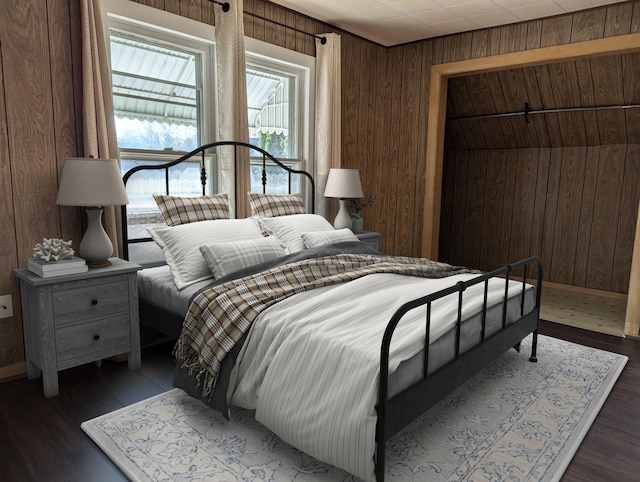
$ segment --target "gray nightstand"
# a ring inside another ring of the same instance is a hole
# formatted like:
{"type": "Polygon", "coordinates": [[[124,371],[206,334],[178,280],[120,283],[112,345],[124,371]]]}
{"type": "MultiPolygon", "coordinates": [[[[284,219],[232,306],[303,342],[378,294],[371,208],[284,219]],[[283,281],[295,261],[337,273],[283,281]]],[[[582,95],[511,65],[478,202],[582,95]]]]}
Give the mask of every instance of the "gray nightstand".
{"type": "Polygon", "coordinates": [[[21,300],[24,334],[27,374],[30,379],[42,376],[45,397],[58,395],[58,371],[128,352],[128,365],[130,370],[140,369],[141,363],[137,284],[137,272],[141,266],[118,258],[110,258],[112,265],[104,268],[90,269],[85,273],[45,278],[39,276],[26,269],[17,269],[13,272],[20,280],[21,300]]]}
{"type": "Polygon", "coordinates": [[[360,233],[355,233],[359,240],[368,244],[372,246],[374,249],[379,250],[379,239],[382,233],[376,232],[372,232],[364,231],[360,233]]]}

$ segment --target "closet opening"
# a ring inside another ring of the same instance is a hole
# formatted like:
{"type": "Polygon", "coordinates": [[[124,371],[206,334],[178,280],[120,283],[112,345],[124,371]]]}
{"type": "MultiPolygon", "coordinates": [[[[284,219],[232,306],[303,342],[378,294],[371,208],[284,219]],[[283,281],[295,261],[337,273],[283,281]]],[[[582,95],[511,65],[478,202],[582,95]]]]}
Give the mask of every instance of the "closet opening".
{"type": "MultiPolygon", "coordinates": [[[[488,269],[532,254],[542,257],[549,294],[555,286],[562,303],[572,298],[592,299],[594,295],[604,295],[607,302],[597,303],[598,309],[623,311],[625,335],[639,336],[640,312],[637,298],[640,294],[640,239],[637,235],[640,164],[640,115],[640,71],[640,34],[616,37],[433,66],[431,72],[424,226],[423,256],[488,269]]],[[[595,324],[601,315],[594,312],[595,324]]]]}

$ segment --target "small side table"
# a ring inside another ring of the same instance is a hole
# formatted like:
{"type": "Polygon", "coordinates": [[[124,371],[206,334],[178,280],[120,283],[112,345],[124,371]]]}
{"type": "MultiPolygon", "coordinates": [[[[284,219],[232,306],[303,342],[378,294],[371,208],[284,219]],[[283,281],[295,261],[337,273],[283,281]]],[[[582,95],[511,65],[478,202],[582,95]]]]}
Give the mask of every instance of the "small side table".
{"type": "Polygon", "coordinates": [[[374,249],[379,250],[379,239],[382,233],[376,232],[372,232],[364,231],[359,233],[355,233],[359,240],[368,244],[372,246],[374,249]]]}
{"type": "Polygon", "coordinates": [[[58,371],[121,354],[128,353],[128,368],[135,371],[141,367],[141,362],[137,283],[137,272],[142,266],[117,258],[110,258],[112,265],[104,268],[89,269],[86,273],[44,278],[26,269],[17,269],[13,272],[20,280],[21,299],[27,371],[28,379],[38,378],[42,373],[44,393],[47,398],[59,394],[58,371]]]}

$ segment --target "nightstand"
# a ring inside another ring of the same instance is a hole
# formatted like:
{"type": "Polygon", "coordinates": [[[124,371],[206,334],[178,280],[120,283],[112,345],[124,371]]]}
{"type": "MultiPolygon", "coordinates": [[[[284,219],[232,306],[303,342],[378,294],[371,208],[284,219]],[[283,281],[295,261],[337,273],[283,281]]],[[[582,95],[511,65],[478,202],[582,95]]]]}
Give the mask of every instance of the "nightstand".
{"type": "Polygon", "coordinates": [[[355,233],[359,240],[368,244],[372,246],[374,249],[379,250],[379,239],[382,233],[376,232],[372,232],[364,231],[359,233],[355,233]]]}
{"type": "Polygon", "coordinates": [[[13,272],[20,280],[21,300],[27,371],[28,379],[38,378],[42,373],[44,393],[47,398],[59,394],[58,371],[121,354],[128,353],[128,366],[130,370],[140,369],[141,363],[137,284],[137,272],[142,266],[117,258],[110,258],[112,265],[104,268],[90,269],[85,273],[45,278],[39,276],[26,269],[17,269],[13,272]]]}

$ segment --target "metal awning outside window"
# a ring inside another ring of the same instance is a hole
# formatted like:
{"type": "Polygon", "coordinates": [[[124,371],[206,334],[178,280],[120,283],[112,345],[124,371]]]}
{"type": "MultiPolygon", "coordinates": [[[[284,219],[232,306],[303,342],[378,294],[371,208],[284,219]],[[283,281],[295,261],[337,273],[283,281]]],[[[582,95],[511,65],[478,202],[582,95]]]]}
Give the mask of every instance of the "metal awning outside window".
{"type": "Polygon", "coordinates": [[[289,77],[251,68],[247,68],[247,89],[249,126],[255,128],[258,132],[288,135],[289,123],[289,77]]]}
{"type": "Polygon", "coordinates": [[[196,79],[196,54],[172,48],[168,48],[124,36],[111,35],[112,84],[115,115],[122,118],[157,121],[181,125],[197,125],[199,86],[196,79]]]}
{"type": "MultiPolygon", "coordinates": [[[[197,59],[196,55],[190,52],[155,44],[112,31],[111,40],[112,84],[115,115],[120,118],[159,122],[178,125],[198,126],[199,89],[196,67],[197,59]]],[[[247,91],[249,126],[259,131],[287,135],[289,126],[289,80],[287,76],[252,67],[247,69],[247,91]]]]}

